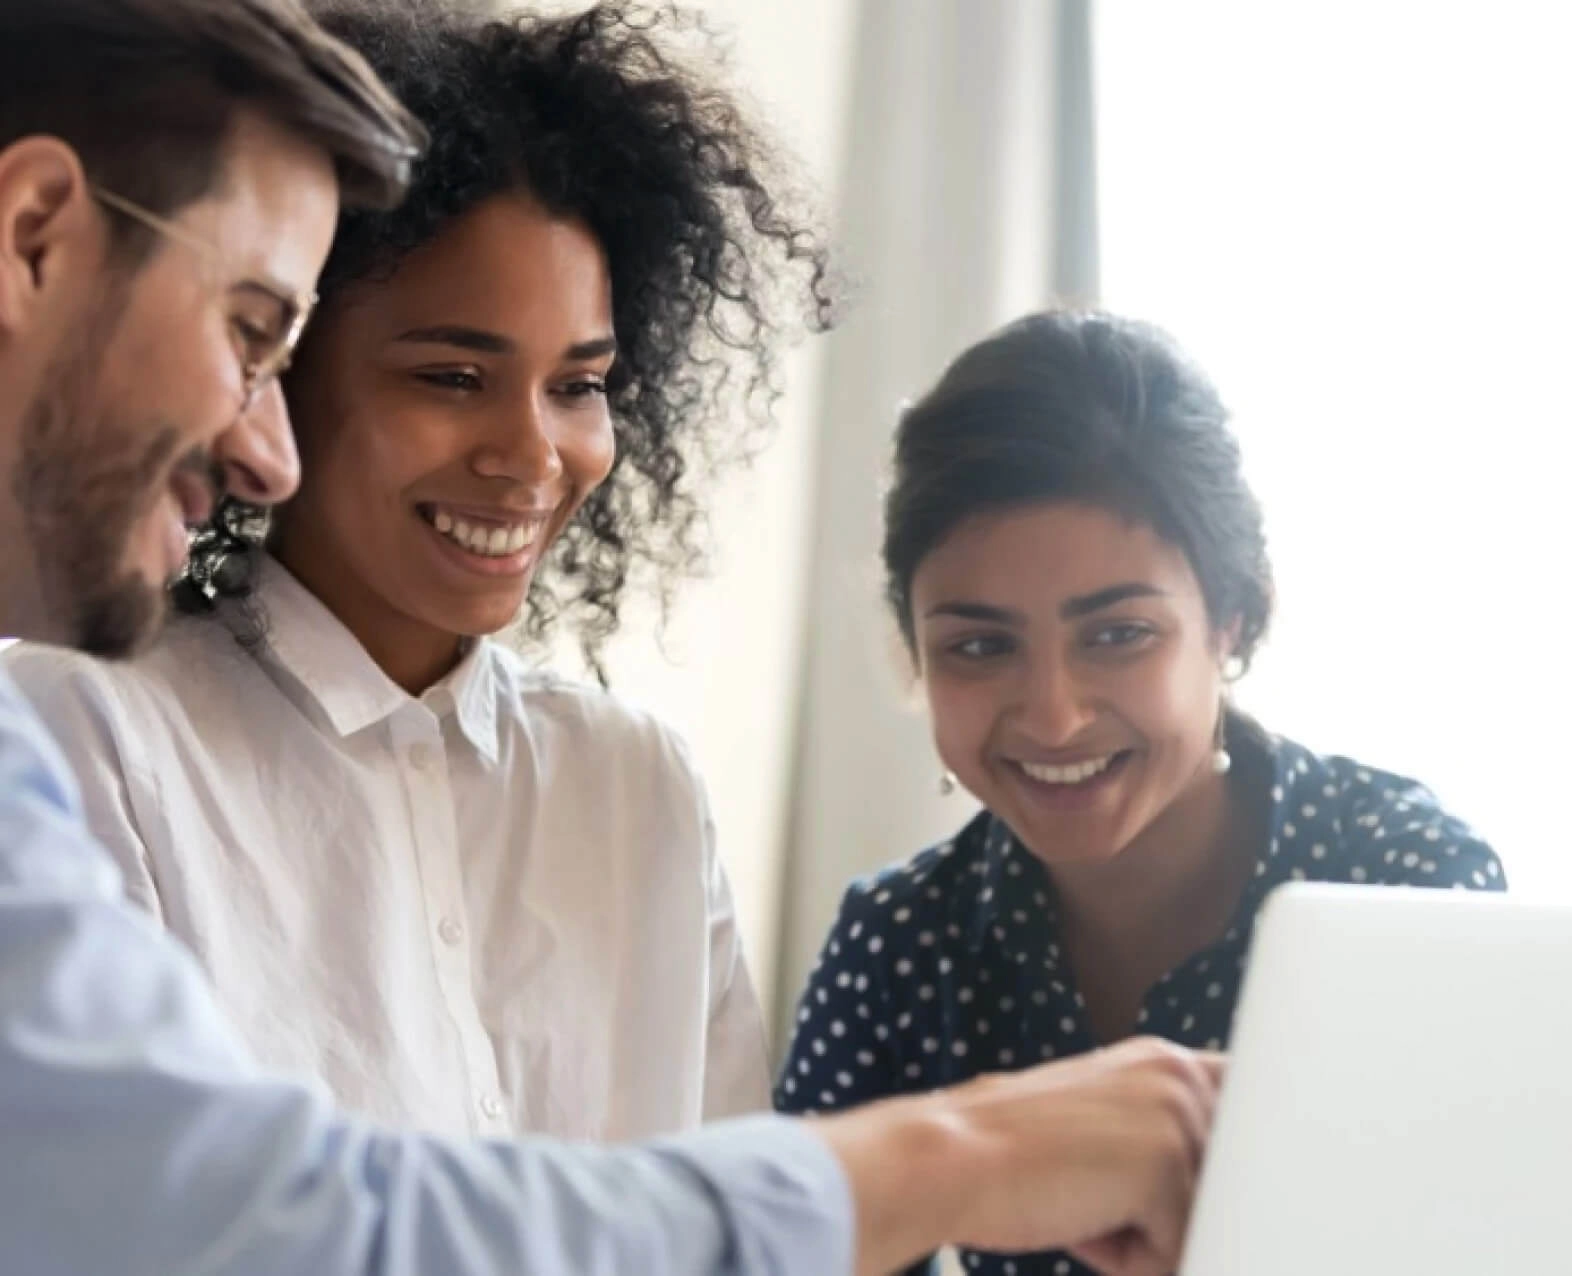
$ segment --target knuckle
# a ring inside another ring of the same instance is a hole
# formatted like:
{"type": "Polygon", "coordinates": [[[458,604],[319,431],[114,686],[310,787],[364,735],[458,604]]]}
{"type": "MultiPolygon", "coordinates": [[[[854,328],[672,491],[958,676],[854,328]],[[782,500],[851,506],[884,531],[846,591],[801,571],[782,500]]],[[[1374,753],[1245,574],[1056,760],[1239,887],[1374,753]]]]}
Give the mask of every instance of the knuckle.
{"type": "Polygon", "coordinates": [[[1153,1039],[1148,1044],[1145,1062],[1154,1073],[1182,1083],[1187,1087],[1193,1086],[1198,1075],[1199,1065],[1191,1053],[1183,1047],[1165,1040],[1153,1039]]]}

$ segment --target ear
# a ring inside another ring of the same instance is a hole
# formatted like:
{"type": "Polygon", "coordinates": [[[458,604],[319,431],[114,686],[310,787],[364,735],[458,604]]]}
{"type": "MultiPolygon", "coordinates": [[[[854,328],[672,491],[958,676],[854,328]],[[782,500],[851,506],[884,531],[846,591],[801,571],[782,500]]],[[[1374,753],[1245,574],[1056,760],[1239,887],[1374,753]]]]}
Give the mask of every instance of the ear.
{"type": "Polygon", "coordinates": [[[1230,622],[1215,632],[1214,639],[1215,655],[1226,682],[1233,682],[1239,675],[1241,668],[1237,662],[1236,656],[1242,632],[1243,617],[1237,616],[1230,622]]]}
{"type": "Polygon", "coordinates": [[[103,230],[94,215],[92,194],[75,150],[61,140],[47,136],[28,136],[0,151],[0,336],[24,329],[38,312],[49,303],[74,264],[101,254],[103,230]]]}

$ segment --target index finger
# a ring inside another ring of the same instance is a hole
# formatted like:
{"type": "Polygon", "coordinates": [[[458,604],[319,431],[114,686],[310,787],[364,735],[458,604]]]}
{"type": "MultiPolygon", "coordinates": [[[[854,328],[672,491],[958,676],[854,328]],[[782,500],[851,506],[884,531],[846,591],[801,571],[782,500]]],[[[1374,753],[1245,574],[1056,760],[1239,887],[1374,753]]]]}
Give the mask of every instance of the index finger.
{"type": "Polygon", "coordinates": [[[1213,1087],[1220,1087],[1225,1078],[1227,1069],[1227,1057],[1223,1053],[1212,1051],[1195,1051],[1192,1056],[1202,1067],[1213,1087]]]}

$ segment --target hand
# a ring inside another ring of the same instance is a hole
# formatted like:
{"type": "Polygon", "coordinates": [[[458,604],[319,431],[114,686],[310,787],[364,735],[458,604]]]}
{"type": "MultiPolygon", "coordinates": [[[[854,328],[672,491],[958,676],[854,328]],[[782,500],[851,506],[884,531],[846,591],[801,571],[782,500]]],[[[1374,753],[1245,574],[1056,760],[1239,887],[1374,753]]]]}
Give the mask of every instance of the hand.
{"type": "Polygon", "coordinates": [[[1221,1057],[1187,1051],[1159,1040],[1136,1040],[1067,1061],[976,1081],[919,1098],[890,1101],[815,1123],[847,1169],[859,1216],[859,1273],[889,1272],[946,1243],[995,1250],[1068,1249],[1107,1276],[1168,1276],[1178,1261],[1223,1069],[1221,1057]]]}
{"type": "Polygon", "coordinates": [[[1165,1276],[1177,1266],[1224,1067],[1220,1056],[1193,1054],[1158,1040],[1139,1040],[1060,1063],[983,1081],[956,1091],[951,1098],[983,1144],[982,1159],[999,1167],[960,1221],[959,1242],[981,1248],[1011,1250],[1066,1248],[1107,1276],[1165,1276]]]}

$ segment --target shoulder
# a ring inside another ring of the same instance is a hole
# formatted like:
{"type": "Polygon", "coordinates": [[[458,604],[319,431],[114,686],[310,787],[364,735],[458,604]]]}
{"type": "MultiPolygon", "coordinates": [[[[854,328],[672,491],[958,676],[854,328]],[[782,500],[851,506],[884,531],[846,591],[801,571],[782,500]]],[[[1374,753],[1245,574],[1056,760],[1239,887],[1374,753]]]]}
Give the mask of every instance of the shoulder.
{"type": "Polygon", "coordinates": [[[954,924],[973,913],[987,890],[987,838],[995,823],[985,810],[950,838],[926,848],[911,857],[852,880],[842,898],[836,929],[851,940],[867,939],[871,951],[877,953],[884,944],[885,931],[896,926],[920,936],[926,928],[954,924]]]}
{"type": "Polygon", "coordinates": [[[1286,837],[1296,833],[1296,820],[1311,825],[1329,817],[1330,830],[1349,878],[1385,884],[1500,890],[1506,886],[1505,872],[1493,849],[1464,821],[1444,808],[1431,790],[1415,779],[1342,756],[1319,756],[1292,742],[1281,741],[1280,789],[1285,790],[1280,804],[1280,833],[1286,837]]]}
{"type": "Polygon", "coordinates": [[[108,899],[120,894],[120,876],[109,858],[88,838],[81,820],[81,797],[75,780],[57,744],[5,672],[0,672],[0,825],[7,831],[0,843],[0,885],[84,889],[108,899]]]}
{"type": "Polygon", "coordinates": [[[501,765],[509,772],[528,779],[543,818],[597,840],[599,844],[624,846],[644,862],[666,861],[668,854],[710,847],[714,838],[708,794],[688,745],[671,725],[620,695],[529,668],[517,654],[491,642],[497,702],[497,728],[501,765]]]}
{"type": "Polygon", "coordinates": [[[42,657],[54,649],[40,648],[24,651],[18,646],[7,649],[0,661],[4,671],[0,673],[0,803],[8,803],[21,792],[41,793],[60,807],[73,811],[80,805],[76,788],[66,763],[31,699],[16,680],[15,669],[21,665],[43,664],[42,657]]]}
{"type": "Polygon", "coordinates": [[[673,726],[619,694],[529,667],[519,655],[493,641],[489,645],[495,671],[500,719],[527,733],[537,748],[592,760],[596,766],[616,772],[656,773],[696,780],[696,771],[688,745],[673,726]]]}
{"type": "Polygon", "coordinates": [[[107,663],[72,650],[24,641],[6,650],[0,660],[17,689],[43,720],[49,724],[61,713],[85,713],[97,717],[115,713],[119,703],[114,684],[123,674],[107,663]]]}
{"type": "Polygon", "coordinates": [[[227,629],[212,619],[182,618],[172,621],[148,649],[129,660],[107,661],[66,649],[27,643],[18,644],[0,657],[17,686],[50,726],[60,730],[59,720],[86,714],[120,724],[137,733],[172,717],[184,720],[184,715],[170,713],[171,704],[226,693],[236,665],[250,665],[253,659],[238,645],[227,629]]]}

